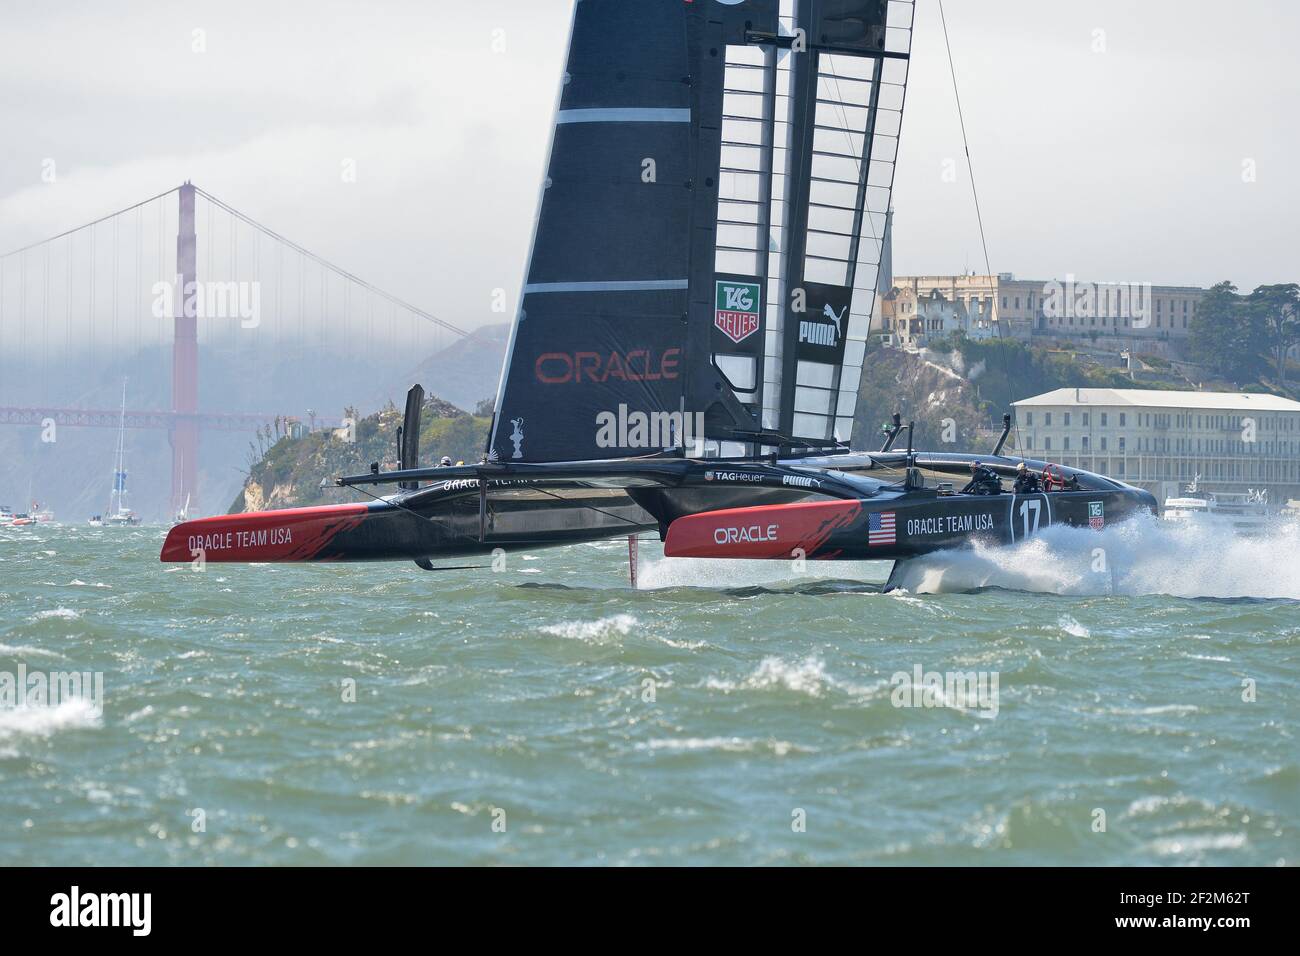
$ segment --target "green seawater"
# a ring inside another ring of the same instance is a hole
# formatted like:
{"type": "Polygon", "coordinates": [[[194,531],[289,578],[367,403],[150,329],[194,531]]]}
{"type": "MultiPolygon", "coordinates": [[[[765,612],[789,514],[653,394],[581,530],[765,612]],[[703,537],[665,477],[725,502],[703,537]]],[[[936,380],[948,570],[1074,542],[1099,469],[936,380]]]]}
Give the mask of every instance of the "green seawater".
{"type": "Polygon", "coordinates": [[[892,864],[1277,865],[1300,859],[1300,540],[1293,525],[1263,539],[1237,539],[1146,523],[1094,532],[1053,529],[1018,548],[940,555],[913,569],[908,592],[879,593],[889,566],[665,561],[656,542],[643,541],[640,589],[629,589],[623,540],[507,557],[504,569],[424,572],[411,565],[163,566],[156,558],[166,529],[0,528],[0,687],[7,673],[102,672],[102,710],[84,698],[0,706],[0,864],[694,864],[892,864]],[[983,674],[985,695],[903,693],[901,677],[983,674]]]}

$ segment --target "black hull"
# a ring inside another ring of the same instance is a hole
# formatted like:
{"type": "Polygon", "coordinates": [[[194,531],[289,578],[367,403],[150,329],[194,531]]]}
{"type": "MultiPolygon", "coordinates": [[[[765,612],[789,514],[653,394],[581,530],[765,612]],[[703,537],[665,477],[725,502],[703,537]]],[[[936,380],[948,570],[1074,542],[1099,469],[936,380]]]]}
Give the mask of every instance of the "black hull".
{"type": "MultiPolygon", "coordinates": [[[[433,561],[512,550],[545,548],[658,531],[670,556],[788,559],[894,560],[982,541],[1008,545],[1051,525],[1101,527],[1157,508],[1150,494],[1099,475],[1061,469],[1077,490],[1025,495],[953,495],[938,478],[965,476],[973,456],[918,453],[915,463],[933,477],[925,488],[901,482],[901,455],[866,454],[783,461],[718,461],[671,458],[548,465],[495,465],[402,472],[343,479],[345,486],[434,480],[415,489],[374,502],[198,519],[173,527],[160,557],[168,561],[269,561],[433,561]]],[[[1018,459],[984,459],[993,469],[1009,475],[1018,459]]]]}

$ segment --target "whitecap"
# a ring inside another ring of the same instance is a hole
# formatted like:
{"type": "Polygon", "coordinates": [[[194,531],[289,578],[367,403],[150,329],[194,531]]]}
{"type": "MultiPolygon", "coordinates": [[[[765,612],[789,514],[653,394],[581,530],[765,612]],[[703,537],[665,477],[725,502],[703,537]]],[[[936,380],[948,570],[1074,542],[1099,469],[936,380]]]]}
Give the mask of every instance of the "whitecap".
{"type": "Polygon", "coordinates": [[[1193,853],[1210,850],[1228,850],[1239,849],[1245,846],[1247,838],[1245,833],[1224,833],[1220,834],[1191,835],[1172,838],[1164,838],[1151,842],[1151,848],[1156,854],[1162,856],[1175,856],[1185,853],[1193,853]]]}
{"type": "Polygon", "coordinates": [[[63,619],[73,620],[81,617],[82,612],[72,609],[64,607],[39,611],[34,615],[33,620],[35,621],[58,618],[63,619]]]}
{"type": "Polygon", "coordinates": [[[539,629],[544,633],[564,638],[588,641],[600,641],[611,637],[627,635],[632,629],[640,623],[634,616],[627,614],[619,614],[594,621],[568,621],[557,624],[543,626],[539,629]]]}
{"type": "Polygon", "coordinates": [[[762,749],[769,750],[778,757],[793,752],[813,752],[809,749],[788,741],[773,739],[754,739],[716,736],[704,738],[658,738],[636,744],[636,749],[646,751],[691,752],[695,751],[716,750],[743,753],[762,749]]]}
{"type": "Polygon", "coordinates": [[[774,656],[768,656],[761,661],[758,667],[741,681],[712,677],[703,682],[706,688],[730,693],[740,690],[759,690],[782,689],[816,698],[822,697],[828,690],[838,690],[853,696],[869,696],[874,689],[840,682],[827,673],[824,662],[815,656],[810,656],[800,661],[790,661],[774,656]]]}
{"type": "Polygon", "coordinates": [[[16,646],[4,644],[0,644],[0,654],[19,656],[42,656],[56,658],[62,658],[65,656],[57,652],[37,647],[22,645],[16,646]]]}
{"type": "Polygon", "coordinates": [[[1058,621],[1058,625],[1063,632],[1077,638],[1087,638],[1091,636],[1090,630],[1073,618],[1067,615],[1062,615],[1058,621]]]}
{"type": "Polygon", "coordinates": [[[72,699],[51,707],[35,707],[25,706],[16,708],[0,709],[0,740],[16,736],[29,736],[48,737],[62,730],[93,728],[101,726],[102,720],[101,715],[87,699],[72,699]]]}

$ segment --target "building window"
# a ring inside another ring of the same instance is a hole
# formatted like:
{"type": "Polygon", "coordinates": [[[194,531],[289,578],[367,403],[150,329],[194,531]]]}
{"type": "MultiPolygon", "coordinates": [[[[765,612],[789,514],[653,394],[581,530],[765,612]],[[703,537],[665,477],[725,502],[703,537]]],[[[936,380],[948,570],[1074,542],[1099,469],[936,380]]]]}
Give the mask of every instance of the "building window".
{"type": "Polygon", "coordinates": [[[1070,426],[1071,422],[1071,413],[1065,411],[1064,416],[1064,426],[1070,426]]]}
{"type": "Polygon", "coordinates": [[[1052,415],[1049,411],[1044,414],[1044,420],[1045,426],[1051,427],[1052,422],[1052,415]]]}
{"type": "Polygon", "coordinates": [[[1051,441],[1050,437],[1044,437],[1044,451],[1051,452],[1051,441]]]}
{"type": "Polygon", "coordinates": [[[1102,451],[1107,451],[1107,438],[1103,436],[1100,440],[1100,446],[1102,451]]]}
{"type": "Polygon", "coordinates": [[[1082,413],[1082,425],[1086,427],[1090,425],[1090,413],[1082,413]]]}
{"type": "Polygon", "coordinates": [[[1025,423],[1027,427],[1032,427],[1033,423],[1033,417],[1032,412],[1026,412],[1025,423]]]}
{"type": "Polygon", "coordinates": [[[1089,448],[1089,437],[1084,435],[1081,439],[1081,446],[1084,451],[1087,451],[1089,448]]]}
{"type": "Polygon", "coordinates": [[[1067,452],[1070,448],[1070,441],[1069,436],[1064,436],[1062,448],[1067,452]]]}
{"type": "Polygon", "coordinates": [[[1126,427],[1126,413],[1120,413],[1119,418],[1119,427],[1126,427]]]}
{"type": "Polygon", "coordinates": [[[1100,417],[1100,423],[1102,427],[1107,427],[1108,423],[1108,414],[1103,412],[1100,417]]]}
{"type": "Polygon", "coordinates": [[[1126,441],[1125,437],[1119,437],[1118,442],[1118,448],[1120,451],[1124,451],[1126,447],[1126,441]]]}

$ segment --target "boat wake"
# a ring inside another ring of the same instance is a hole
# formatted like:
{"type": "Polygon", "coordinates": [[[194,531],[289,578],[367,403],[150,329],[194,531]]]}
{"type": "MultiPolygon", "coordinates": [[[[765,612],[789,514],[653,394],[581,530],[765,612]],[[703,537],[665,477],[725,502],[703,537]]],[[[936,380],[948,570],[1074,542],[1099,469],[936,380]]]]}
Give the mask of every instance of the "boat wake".
{"type": "Polygon", "coordinates": [[[1191,598],[1248,598],[1300,600],[1300,521],[1280,522],[1268,535],[1248,536],[1143,516],[1099,531],[1056,525],[1017,545],[939,552],[909,561],[899,568],[893,583],[913,593],[951,593],[990,588],[1070,595],[1162,595],[1191,598]]]}

